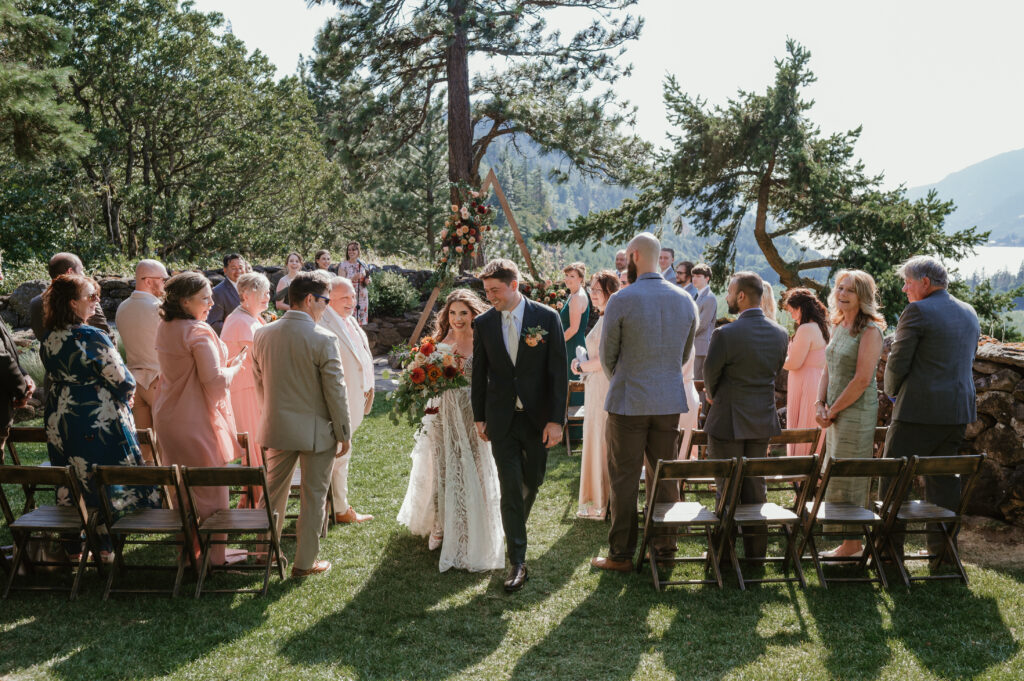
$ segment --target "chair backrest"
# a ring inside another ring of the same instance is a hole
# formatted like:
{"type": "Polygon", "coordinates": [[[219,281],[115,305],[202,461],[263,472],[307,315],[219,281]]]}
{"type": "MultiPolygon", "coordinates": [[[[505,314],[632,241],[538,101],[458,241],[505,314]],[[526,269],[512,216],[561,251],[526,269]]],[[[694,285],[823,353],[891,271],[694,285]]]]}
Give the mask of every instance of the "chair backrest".
{"type": "MultiPolygon", "coordinates": [[[[13,465],[22,465],[19,457],[15,443],[46,443],[47,439],[45,429],[41,427],[11,427],[9,433],[6,443],[6,448],[10,453],[13,465]]],[[[0,465],[4,464],[4,451],[0,448],[0,465]]]]}
{"type": "Polygon", "coordinates": [[[899,481],[907,464],[907,458],[884,458],[880,459],[870,458],[828,458],[821,477],[821,481],[816,490],[813,509],[810,515],[815,518],[819,508],[832,478],[891,478],[897,483],[889,485],[888,490],[882,502],[882,517],[886,517],[894,499],[901,498],[899,481]]]}
{"type": "Polygon", "coordinates": [[[568,392],[570,393],[585,392],[585,383],[582,381],[574,380],[568,382],[568,392]]]}
{"type": "Polygon", "coordinates": [[[820,437],[820,428],[783,429],[780,434],[772,437],[768,440],[770,445],[807,444],[815,445],[820,437]]]}
{"type": "Polygon", "coordinates": [[[923,457],[915,456],[911,457],[900,485],[899,498],[902,502],[909,491],[915,477],[920,476],[961,476],[961,494],[957,509],[953,509],[959,514],[964,514],[981,466],[987,455],[982,454],[968,455],[923,457]]]}
{"type": "Polygon", "coordinates": [[[884,454],[884,446],[889,428],[889,426],[881,426],[875,428],[873,439],[873,456],[876,458],[881,458],[884,454]]]}
{"type": "MultiPolygon", "coordinates": [[[[71,467],[6,465],[0,467],[0,507],[8,524],[14,522],[14,516],[3,488],[4,484],[20,485],[27,490],[37,487],[44,486],[63,487],[68,489],[72,504],[78,511],[83,524],[87,522],[88,514],[77,479],[72,473],[71,467]]],[[[33,505],[27,503],[25,508],[29,508],[33,505]]]]}
{"type": "Polygon", "coordinates": [[[660,481],[681,481],[700,478],[702,482],[708,478],[725,479],[724,489],[718,496],[716,507],[717,512],[721,514],[726,505],[731,505],[740,475],[739,468],[742,464],[738,458],[728,459],[681,460],[658,460],[653,482],[649,485],[648,489],[657,491],[660,481]]]}
{"type": "Polygon", "coordinates": [[[236,438],[239,445],[243,452],[242,465],[247,467],[251,466],[251,454],[249,450],[249,436],[247,432],[241,432],[236,434],[236,438]]]}
{"type": "Polygon", "coordinates": [[[194,487],[237,487],[244,486],[260,488],[263,493],[264,505],[270,527],[275,527],[274,513],[269,504],[269,491],[267,485],[266,468],[262,465],[258,467],[237,466],[221,467],[183,467],[181,471],[184,482],[192,507],[197,519],[202,520],[197,513],[193,491],[194,487]]]}
{"type": "MultiPolygon", "coordinates": [[[[808,456],[749,458],[743,458],[739,474],[740,478],[759,477],[783,476],[798,484],[799,490],[795,497],[793,508],[796,514],[802,509],[808,493],[814,486],[819,464],[819,458],[816,454],[808,456]]],[[[741,480],[737,485],[743,485],[741,480]]]]}
{"type": "Polygon", "coordinates": [[[685,456],[689,457],[689,453],[696,447],[706,448],[709,443],[709,438],[706,432],[701,430],[691,429],[684,440],[684,444],[680,451],[685,452],[685,456]]]}
{"type": "Polygon", "coordinates": [[[157,438],[154,430],[150,428],[144,429],[136,429],[135,433],[137,441],[140,446],[149,446],[152,452],[155,466],[162,466],[162,456],[157,443],[157,438]]]}

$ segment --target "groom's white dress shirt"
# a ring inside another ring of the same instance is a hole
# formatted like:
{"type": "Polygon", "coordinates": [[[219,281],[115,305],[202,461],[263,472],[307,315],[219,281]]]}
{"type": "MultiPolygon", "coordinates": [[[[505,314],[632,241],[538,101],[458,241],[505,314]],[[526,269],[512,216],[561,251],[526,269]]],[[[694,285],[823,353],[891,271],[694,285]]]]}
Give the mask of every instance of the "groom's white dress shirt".
{"type": "MultiPolygon", "coordinates": [[[[515,325],[515,338],[522,336],[522,326],[526,303],[525,296],[520,296],[519,304],[511,312],[512,321],[515,325]]],[[[511,348],[509,347],[508,318],[503,313],[502,318],[502,333],[503,341],[507,350],[511,357],[511,348]]]]}

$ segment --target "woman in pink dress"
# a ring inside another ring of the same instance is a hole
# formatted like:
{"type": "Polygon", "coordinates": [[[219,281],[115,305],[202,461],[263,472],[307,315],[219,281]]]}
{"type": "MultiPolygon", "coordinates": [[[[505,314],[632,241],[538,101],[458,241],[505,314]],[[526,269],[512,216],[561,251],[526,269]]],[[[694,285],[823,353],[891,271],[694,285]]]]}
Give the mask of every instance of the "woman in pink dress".
{"type": "Polygon", "coordinates": [[[359,242],[353,241],[347,244],[346,251],[346,259],[338,264],[338,275],[347,278],[351,281],[356,292],[356,308],[354,316],[360,326],[365,326],[368,322],[368,292],[371,281],[367,268],[360,258],[361,251],[359,242]]]}
{"type": "MultiPolygon", "coordinates": [[[[168,279],[156,339],[161,375],[159,396],[154,406],[154,425],[166,464],[202,467],[221,466],[242,456],[237,440],[229,394],[229,387],[247,353],[228,359],[227,348],[205,321],[213,304],[210,282],[200,273],[184,272],[168,279]]],[[[228,488],[211,487],[194,489],[196,509],[200,521],[229,506],[228,488]]],[[[211,564],[225,564],[225,546],[213,544],[210,552],[211,564]]],[[[214,539],[224,539],[223,535],[214,535],[214,539]]]]}
{"type": "MultiPolygon", "coordinates": [[[[795,288],[786,292],[783,301],[785,308],[794,321],[796,330],[790,344],[784,368],[788,371],[787,398],[787,429],[816,427],[815,410],[819,383],[826,364],[826,349],[829,337],[826,309],[812,290],[805,288],[795,288]]],[[[813,448],[808,444],[788,445],[788,456],[810,455],[813,448]]]]}
{"type": "Polygon", "coordinates": [[[261,406],[253,375],[251,350],[255,331],[266,323],[260,315],[268,308],[270,284],[268,279],[261,273],[250,273],[240,276],[237,283],[241,303],[225,320],[221,333],[221,339],[227,347],[229,356],[237,356],[243,349],[247,349],[239,371],[231,383],[230,395],[236,433],[248,433],[250,465],[259,466],[263,464],[258,433],[261,420],[261,406]]]}
{"type": "MultiPolygon", "coordinates": [[[[605,518],[610,492],[605,431],[607,413],[604,408],[605,399],[609,388],[609,380],[603,370],[600,360],[600,343],[603,321],[603,316],[586,336],[585,343],[588,358],[581,363],[576,357],[570,358],[570,370],[577,375],[582,375],[585,382],[583,438],[580,485],[577,517],[600,520],[605,518]]],[[[603,312],[608,300],[620,288],[617,274],[609,269],[594,274],[589,287],[591,303],[598,312],[603,312]]]]}

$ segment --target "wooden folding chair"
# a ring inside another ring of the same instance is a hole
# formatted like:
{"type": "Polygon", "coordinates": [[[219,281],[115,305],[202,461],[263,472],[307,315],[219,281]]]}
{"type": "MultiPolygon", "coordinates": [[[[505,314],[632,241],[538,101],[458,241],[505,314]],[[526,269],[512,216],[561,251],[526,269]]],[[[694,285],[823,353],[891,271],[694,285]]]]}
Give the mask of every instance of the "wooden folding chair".
{"type": "MultiPolygon", "coordinates": [[[[649,559],[655,588],[659,591],[665,586],[680,584],[717,584],[720,589],[723,585],[719,564],[722,541],[723,519],[734,494],[730,493],[722,494],[713,511],[698,502],[655,502],[646,515],[642,540],[636,564],[637,573],[641,572],[644,562],[649,559]],[[653,548],[653,540],[659,535],[667,532],[679,537],[702,537],[706,540],[707,552],[703,557],[677,555],[671,558],[659,558],[653,548]],[[659,572],[659,567],[682,562],[703,562],[713,573],[715,579],[662,581],[659,572]]],[[[694,460],[659,461],[650,489],[657,489],[658,483],[666,481],[676,481],[682,484],[691,479],[718,478],[726,479],[727,490],[733,490],[739,464],[736,459],[698,461],[694,460]]]]}
{"type": "Polygon", "coordinates": [[[806,586],[797,545],[804,505],[813,479],[818,473],[818,456],[808,456],[753,458],[744,458],[736,474],[737,478],[736,487],[741,489],[744,478],[759,477],[770,479],[783,479],[797,484],[798,490],[792,508],[785,508],[772,502],[758,503],[730,503],[728,514],[723,523],[726,540],[725,547],[737,577],[740,589],[745,591],[745,583],[773,583],[798,582],[802,588],[806,586]],[[734,527],[763,527],[769,535],[774,528],[785,540],[784,556],[767,556],[763,558],[745,558],[746,562],[763,563],[781,562],[786,576],[773,578],[744,579],[732,539],[734,527]],[[793,561],[795,576],[788,576],[788,566],[793,561]]]}
{"type": "MultiPolygon", "coordinates": [[[[812,445],[810,450],[812,454],[816,453],[817,446],[821,438],[821,428],[789,429],[783,429],[780,434],[769,439],[769,453],[774,446],[782,446],[806,444],[812,445]]],[[[791,490],[793,485],[797,481],[780,475],[766,478],[767,491],[784,491],[791,490]]],[[[811,478],[812,490],[817,478],[811,478]]]]}
{"type": "Polygon", "coordinates": [[[884,454],[884,444],[886,439],[889,426],[883,426],[879,427],[876,427],[873,435],[872,454],[873,458],[882,458],[884,454]]]}
{"type": "MultiPolygon", "coordinates": [[[[687,479],[681,486],[680,494],[684,497],[686,492],[697,494],[716,494],[715,476],[701,478],[697,477],[687,479]]],[[[693,448],[697,447],[697,460],[706,460],[708,455],[709,437],[705,431],[695,429],[690,432],[688,437],[685,441],[683,451],[690,452],[693,448]]]]}
{"type": "Polygon", "coordinates": [[[162,466],[162,455],[159,448],[157,438],[155,432],[151,427],[144,429],[136,429],[135,433],[139,446],[149,446],[153,455],[153,465],[158,466],[162,466]]]}
{"type": "MultiPolygon", "coordinates": [[[[41,427],[11,427],[6,444],[6,448],[14,465],[23,465],[17,450],[17,444],[47,444],[45,429],[41,427]]],[[[43,487],[34,487],[26,488],[24,513],[30,510],[33,506],[29,505],[33,492],[56,492],[55,488],[48,486],[43,487]]],[[[38,466],[48,467],[52,464],[48,461],[39,462],[38,466]]],[[[0,449],[0,464],[4,463],[3,451],[0,449]]]]}
{"type": "Polygon", "coordinates": [[[69,601],[77,597],[81,579],[91,550],[98,570],[102,572],[95,530],[97,520],[96,513],[86,508],[78,482],[69,467],[0,465],[0,507],[15,543],[13,557],[3,595],[6,600],[11,590],[54,591],[69,591],[69,601]],[[80,556],[76,566],[67,558],[63,561],[36,561],[27,556],[27,547],[30,540],[54,540],[68,534],[79,535],[85,535],[80,545],[80,556]],[[61,566],[75,569],[71,587],[44,586],[13,586],[21,565],[31,571],[35,568],[61,566]],[[66,487],[69,491],[71,506],[36,506],[31,495],[43,485],[51,488],[66,487]],[[26,512],[15,518],[3,488],[4,484],[21,485],[26,495],[26,512]]]}
{"type": "MultiPolygon", "coordinates": [[[[207,576],[213,571],[241,570],[264,571],[263,589],[206,589],[213,593],[259,593],[265,596],[268,589],[272,562],[275,557],[280,578],[285,579],[285,561],[280,546],[280,539],[276,525],[276,513],[271,510],[268,503],[259,509],[227,509],[221,510],[206,518],[198,518],[198,532],[202,549],[199,577],[195,594],[196,599],[200,597],[207,576]],[[210,566],[210,547],[214,544],[256,545],[267,547],[263,564],[237,564],[226,566],[210,566]],[[214,534],[227,534],[227,539],[213,539],[214,534]],[[256,535],[255,539],[241,539],[239,535],[256,535]]],[[[193,489],[197,487],[232,487],[239,486],[262,489],[265,499],[269,499],[265,466],[256,467],[184,468],[182,474],[194,510],[193,489]]]]}
{"type": "Polygon", "coordinates": [[[884,522],[884,518],[894,498],[895,485],[890,487],[879,508],[880,514],[852,503],[823,501],[831,480],[839,478],[867,478],[871,481],[887,477],[899,477],[906,464],[906,459],[876,459],[868,458],[842,459],[828,458],[820,483],[817,487],[813,501],[805,503],[803,526],[804,535],[798,555],[803,556],[804,548],[808,546],[822,587],[827,588],[829,582],[878,582],[887,589],[888,583],[877,549],[877,545],[884,522]],[[817,526],[826,524],[850,525],[859,527],[864,537],[865,549],[860,556],[822,558],[817,551],[815,537],[833,536],[844,537],[848,531],[816,531],[817,526]],[[877,577],[839,577],[826,579],[821,565],[822,561],[856,563],[859,570],[867,567],[869,557],[877,577]]]}
{"type": "Polygon", "coordinates": [[[178,596],[186,561],[196,567],[193,554],[192,523],[185,503],[179,467],[173,466],[98,466],[94,468],[94,477],[101,496],[103,515],[115,554],[103,597],[106,601],[112,593],[170,593],[172,598],[178,596]],[[161,486],[165,497],[173,499],[173,504],[165,503],[168,508],[137,508],[122,512],[116,511],[110,497],[110,489],[114,486],[161,486]],[[128,564],[124,557],[124,546],[129,545],[165,545],[178,547],[175,565],[128,564]],[[129,571],[176,571],[172,589],[141,588],[137,589],[114,588],[120,574],[129,571]]]}
{"type": "MultiPolygon", "coordinates": [[[[566,449],[567,455],[573,455],[574,450],[570,434],[570,427],[575,426],[582,426],[584,419],[584,405],[571,405],[572,395],[585,392],[585,383],[580,380],[570,380],[568,386],[568,390],[566,398],[564,434],[566,445],[566,449]]],[[[582,448],[582,438],[579,444],[582,448]]]]}
{"type": "Polygon", "coordinates": [[[895,556],[898,568],[905,585],[909,587],[911,582],[950,579],[961,579],[965,585],[970,582],[960,558],[955,540],[976,482],[978,473],[986,455],[982,454],[941,457],[912,456],[896,486],[895,496],[887,512],[883,541],[890,555],[895,556]],[[955,509],[948,509],[927,501],[907,499],[917,476],[959,476],[961,484],[960,499],[955,509]],[[937,525],[943,536],[945,544],[941,554],[907,555],[896,550],[895,533],[908,534],[928,534],[928,522],[937,525]],[[914,576],[906,568],[906,560],[941,560],[947,557],[953,561],[958,573],[914,576]],[[898,525],[925,524],[921,529],[896,528],[898,525]]]}

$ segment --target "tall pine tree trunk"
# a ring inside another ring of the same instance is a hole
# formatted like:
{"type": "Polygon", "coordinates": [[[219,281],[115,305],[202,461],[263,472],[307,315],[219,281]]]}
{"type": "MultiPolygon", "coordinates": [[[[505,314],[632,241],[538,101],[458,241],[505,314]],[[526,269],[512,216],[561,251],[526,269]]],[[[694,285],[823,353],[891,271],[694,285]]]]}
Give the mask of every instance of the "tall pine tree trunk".
{"type": "MultiPolygon", "coordinates": [[[[449,180],[453,183],[463,182],[472,186],[478,185],[478,178],[472,178],[472,150],[473,134],[470,111],[467,29],[463,22],[468,0],[448,0],[448,8],[455,28],[446,52],[448,117],[449,180]]],[[[474,257],[464,254],[460,266],[463,271],[473,267],[474,257]]],[[[451,203],[458,203],[458,191],[453,187],[451,191],[451,203]]],[[[478,246],[477,253],[483,249],[478,246]]]]}

